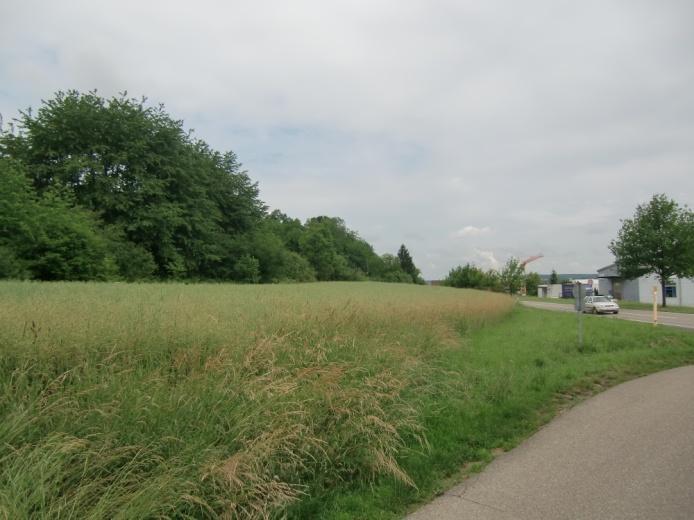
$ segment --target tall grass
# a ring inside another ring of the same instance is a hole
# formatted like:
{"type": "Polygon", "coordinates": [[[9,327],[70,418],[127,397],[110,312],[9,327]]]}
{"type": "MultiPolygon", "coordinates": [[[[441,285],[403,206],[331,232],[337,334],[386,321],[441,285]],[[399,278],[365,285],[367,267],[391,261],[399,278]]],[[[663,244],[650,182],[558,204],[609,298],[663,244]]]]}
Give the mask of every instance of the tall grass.
{"type": "Polygon", "coordinates": [[[448,352],[460,348],[459,334],[506,315],[514,305],[510,298],[497,294],[404,285],[340,283],[281,286],[37,283],[0,283],[0,518],[269,518],[282,515],[291,504],[350,483],[374,483],[385,477],[413,490],[416,484],[400,462],[411,449],[427,452],[427,433],[423,427],[424,403],[462,383],[446,377],[448,352]]]}
{"type": "Polygon", "coordinates": [[[401,466],[417,484],[417,490],[390,479],[382,479],[371,485],[342,489],[329,497],[307,498],[294,506],[297,516],[339,520],[351,518],[386,519],[395,518],[411,503],[428,501],[471,472],[478,471],[498,453],[512,448],[564,408],[622,381],[664,369],[694,363],[694,333],[681,329],[611,319],[604,316],[585,316],[583,326],[583,348],[579,350],[577,340],[577,319],[575,314],[518,307],[509,316],[493,326],[470,330],[460,338],[459,347],[445,350],[441,355],[448,371],[437,376],[460,383],[446,391],[425,397],[418,403],[424,411],[422,418],[430,449],[410,451],[402,455],[401,466]]]}
{"type": "Polygon", "coordinates": [[[584,349],[577,349],[575,315],[515,307],[504,295],[447,288],[367,283],[341,283],[277,286],[39,283],[0,282],[0,518],[355,518],[394,518],[413,502],[428,500],[449,482],[489,461],[497,450],[511,448],[567,403],[630,377],[694,361],[694,333],[617,320],[585,317],[584,349]]]}

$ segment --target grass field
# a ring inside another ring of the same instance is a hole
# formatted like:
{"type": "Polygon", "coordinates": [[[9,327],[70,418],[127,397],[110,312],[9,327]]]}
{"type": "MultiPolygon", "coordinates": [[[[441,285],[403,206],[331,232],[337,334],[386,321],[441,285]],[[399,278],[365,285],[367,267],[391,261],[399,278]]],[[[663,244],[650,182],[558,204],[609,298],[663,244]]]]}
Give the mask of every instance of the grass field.
{"type": "MultiPolygon", "coordinates": [[[[651,311],[653,308],[652,304],[647,304],[639,302],[620,300],[618,301],[619,307],[625,309],[644,310],[651,311]]],[[[564,304],[573,305],[573,299],[553,298],[542,298],[535,296],[524,296],[520,298],[527,301],[535,301],[549,303],[564,304]]],[[[666,307],[662,307],[659,303],[658,308],[659,312],[669,312],[690,314],[694,314],[694,307],[688,306],[678,306],[670,305],[666,307]]]]}
{"type": "Polygon", "coordinates": [[[510,448],[550,418],[557,409],[587,394],[633,376],[694,361],[694,334],[614,320],[585,320],[585,351],[575,348],[575,316],[513,307],[513,300],[503,295],[446,288],[367,283],[338,283],[266,286],[155,284],[52,284],[0,282],[0,518],[274,518],[393,518],[491,459],[496,450],[510,448]]]}

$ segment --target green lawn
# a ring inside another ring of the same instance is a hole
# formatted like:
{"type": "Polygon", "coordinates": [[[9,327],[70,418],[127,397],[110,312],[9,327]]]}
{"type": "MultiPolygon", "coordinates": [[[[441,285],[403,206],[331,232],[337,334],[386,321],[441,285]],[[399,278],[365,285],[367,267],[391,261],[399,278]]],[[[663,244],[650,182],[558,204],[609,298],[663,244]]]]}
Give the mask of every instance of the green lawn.
{"type": "MultiPolygon", "coordinates": [[[[684,313],[689,314],[694,314],[694,307],[688,306],[680,306],[670,305],[666,307],[662,307],[661,305],[658,305],[658,311],[661,312],[684,313]]],[[[622,300],[618,302],[621,308],[627,309],[646,310],[653,310],[653,304],[647,304],[638,302],[626,301],[622,300]]]]}
{"type": "MultiPolygon", "coordinates": [[[[520,299],[528,301],[534,301],[559,304],[568,304],[573,305],[573,299],[551,298],[540,298],[536,296],[524,296],[520,299]]],[[[639,310],[652,310],[652,304],[648,304],[623,300],[619,300],[618,303],[621,308],[639,310]]],[[[694,307],[686,306],[674,306],[672,305],[665,307],[658,305],[659,312],[670,312],[679,313],[694,314],[694,307]]]]}
{"type": "Polygon", "coordinates": [[[533,301],[551,303],[557,304],[574,305],[574,299],[557,298],[542,298],[535,296],[520,296],[519,299],[526,301],[533,301]]]}
{"type": "Polygon", "coordinates": [[[614,320],[586,320],[583,352],[576,346],[576,316],[518,307],[505,295],[440,287],[366,283],[336,283],[259,286],[158,284],[0,283],[0,518],[103,518],[107,517],[240,518],[396,518],[487,463],[499,449],[509,449],[538,428],[559,409],[611,385],[642,374],[694,362],[694,333],[614,320]]]}

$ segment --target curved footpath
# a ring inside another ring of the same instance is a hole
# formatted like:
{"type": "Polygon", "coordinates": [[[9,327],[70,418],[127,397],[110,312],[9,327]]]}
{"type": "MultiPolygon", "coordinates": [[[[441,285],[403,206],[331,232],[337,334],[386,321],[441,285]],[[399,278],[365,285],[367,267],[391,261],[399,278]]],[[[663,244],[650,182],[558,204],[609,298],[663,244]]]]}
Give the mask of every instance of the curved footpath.
{"type": "Polygon", "coordinates": [[[582,519],[694,519],[694,365],[661,372],[616,386],[568,410],[515,449],[498,457],[482,473],[467,480],[408,517],[412,520],[431,519],[489,520],[582,519]]]}

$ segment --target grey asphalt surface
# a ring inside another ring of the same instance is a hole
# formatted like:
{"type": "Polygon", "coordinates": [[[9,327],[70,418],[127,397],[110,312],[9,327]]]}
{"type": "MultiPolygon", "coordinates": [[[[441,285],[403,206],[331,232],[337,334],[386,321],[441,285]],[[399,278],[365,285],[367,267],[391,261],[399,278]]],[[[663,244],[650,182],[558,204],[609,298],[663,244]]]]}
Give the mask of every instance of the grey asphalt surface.
{"type": "MultiPolygon", "coordinates": [[[[694,329],[694,314],[663,312],[658,311],[658,323],[662,325],[666,325],[690,329],[694,329]]],[[[653,318],[652,311],[623,309],[616,315],[604,315],[596,316],[596,318],[610,318],[649,323],[653,323],[653,318]]],[[[521,301],[519,302],[525,306],[547,310],[570,312],[576,312],[573,305],[530,301],[521,301]]]]}
{"type": "Polygon", "coordinates": [[[562,414],[518,447],[496,458],[482,473],[467,480],[408,517],[412,520],[437,519],[445,520],[626,519],[635,520],[694,519],[694,365],[653,374],[619,385],[587,400],[562,414]]]}

